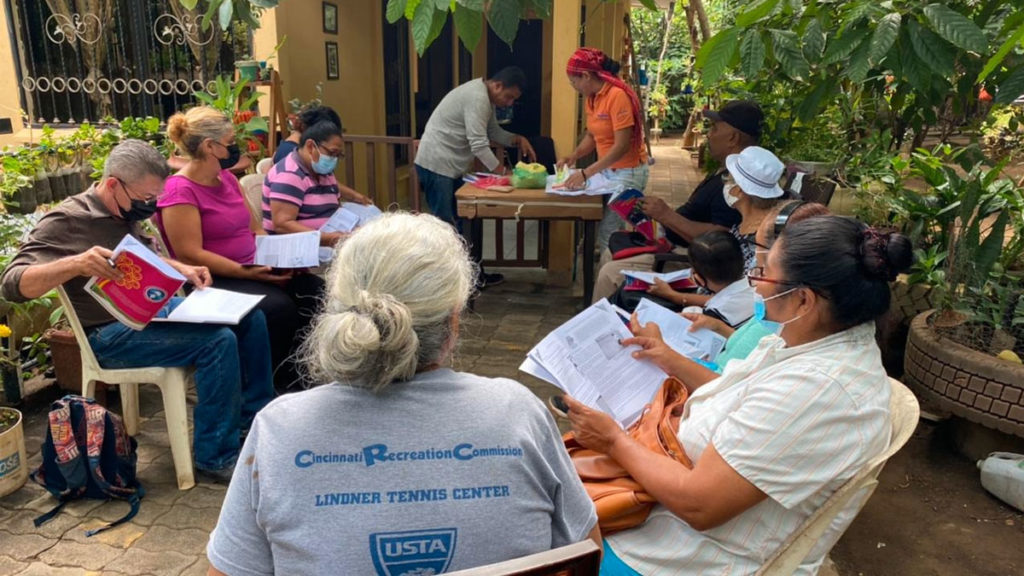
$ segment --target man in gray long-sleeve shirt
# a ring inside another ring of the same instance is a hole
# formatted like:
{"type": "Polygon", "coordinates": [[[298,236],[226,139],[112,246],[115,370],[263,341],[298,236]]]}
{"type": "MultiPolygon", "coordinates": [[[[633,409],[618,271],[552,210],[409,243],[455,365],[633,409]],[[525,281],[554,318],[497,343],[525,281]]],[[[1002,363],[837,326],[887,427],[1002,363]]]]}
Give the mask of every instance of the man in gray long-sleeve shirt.
{"type": "MultiPolygon", "coordinates": [[[[417,174],[432,214],[456,226],[455,203],[455,192],[462,184],[461,177],[470,167],[474,159],[479,159],[488,171],[503,173],[504,169],[490,148],[492,142],[508,147],[518,147],[522,155],[532,161],[536,160],[535,152],[525,137],[507,132],[498,126],[494,113],[494,107],[510,107],[521,95],[525,85],[525,74],[517,67],[507,67],[488,79],[479,78],[461,85],[447,94],[433,111],[426,125],[415,159],[417,174]]],[[[502,280],[498,274],[487,275],[481,272],[480,287],[496,284],[502,280]]]]}

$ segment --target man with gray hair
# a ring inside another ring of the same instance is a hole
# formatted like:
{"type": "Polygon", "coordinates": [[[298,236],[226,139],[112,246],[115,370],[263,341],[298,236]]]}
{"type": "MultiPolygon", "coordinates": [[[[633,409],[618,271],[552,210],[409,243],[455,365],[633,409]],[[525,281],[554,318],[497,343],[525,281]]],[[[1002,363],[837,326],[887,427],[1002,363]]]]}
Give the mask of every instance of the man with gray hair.
{"type": "MultiPolygon", "coordinates": [[[[124,275],[111,265],[112,251],[127,233],[146,243],[140,236],[139,223],[153,215],[168,172],[166,161],[152,145],[139,140],[125,140],[110,152],[101,179],[87,190],[69,198],[43,216],[0,277],[0,295],[9,301],[24,302],[63,285],[89,338],[89,344],[102,367],[114,369],[154,366],[169,367],[194,366],[198,401],[194,411],[194,455],[199,476],[215,481],[228,482],[239,452],[241,431],[247,430],[256,412],[273,399],[269,341],[264,315],[256,309],[235,326],[171,323],[152,323],[139,332],[116,321],[83,287],[92,276],[117,281],[124,275]]],[[[199,290],[211,284],[209,269],[164,259],[199,290]]],[[[165,315],[182,301],[175,297],[160,314],[165,315]]]]}

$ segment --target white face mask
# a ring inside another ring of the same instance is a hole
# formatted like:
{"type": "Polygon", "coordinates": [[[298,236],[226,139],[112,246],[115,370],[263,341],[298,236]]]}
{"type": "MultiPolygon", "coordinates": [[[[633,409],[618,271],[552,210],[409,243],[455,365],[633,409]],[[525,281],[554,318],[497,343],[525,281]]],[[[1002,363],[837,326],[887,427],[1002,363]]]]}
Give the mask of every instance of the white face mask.
{"type": "Polygon", "coordinates": [[[731,191],[736,185],[729,183],[730,184],[723,188],[723,193],[724,199],[726,204],[731,208],[738,202],[739,198],[731,193],[731,191]]]}

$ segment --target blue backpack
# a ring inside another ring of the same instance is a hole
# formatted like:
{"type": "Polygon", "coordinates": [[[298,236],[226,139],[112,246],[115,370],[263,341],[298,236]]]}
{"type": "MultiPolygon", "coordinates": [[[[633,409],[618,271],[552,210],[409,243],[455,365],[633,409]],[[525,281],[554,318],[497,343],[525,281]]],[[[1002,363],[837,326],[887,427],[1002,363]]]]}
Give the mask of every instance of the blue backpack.
{"type": "Polygon", "coordinates": [[[52,404],[48,417],[49,423],[46,439],[42,447],[42,463],[31,475],[33,480],[44,487],[60,501],[55,508],[35,519],[34,523],[37,527],[54,517],[67,502],[81,498],[109,499],[116,498],[128,501],[131,505],[130,511],[120,519],[85,533],[90,536],[130,520],[137,514],[144,491],[136,476],[137,442],[128,435],[119,416],[108,411],[92,399],[74,395],[68,395],[52,404]]]}

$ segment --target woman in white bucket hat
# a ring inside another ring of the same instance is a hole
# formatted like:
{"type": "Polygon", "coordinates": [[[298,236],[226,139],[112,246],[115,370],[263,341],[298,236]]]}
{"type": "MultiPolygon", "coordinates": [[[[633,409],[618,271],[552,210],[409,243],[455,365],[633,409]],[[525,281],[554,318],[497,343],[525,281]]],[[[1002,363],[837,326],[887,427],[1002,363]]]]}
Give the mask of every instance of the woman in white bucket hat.
{"type": "MultiPolygon", "coordinates": [[[[759,146],[749,146],[739,153],[727,156],[725,162],[728,173],[723,176],[723,194],[726,203],[740,213],[742,218],[739,224],[734,225],[730,231],[739,241],[744,254],[745,272],[756,266],[756,248],[755,235],[761,223],[788,195],[778,183],[786,167],[773,153],[759,146]]],[[[656,280],[655,284],[648,289],[648,293],[671,301],[678,301],[678,294],[666,283],[656,280]]],[[[703,306],[711,296],[705,294],[685,294],[686,306],[703,306]]]]}

